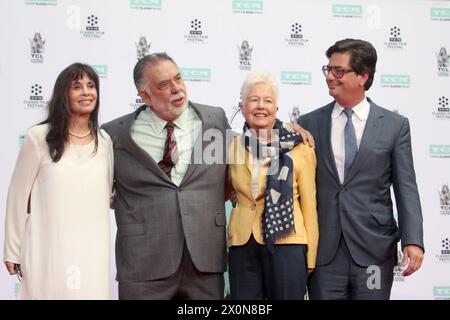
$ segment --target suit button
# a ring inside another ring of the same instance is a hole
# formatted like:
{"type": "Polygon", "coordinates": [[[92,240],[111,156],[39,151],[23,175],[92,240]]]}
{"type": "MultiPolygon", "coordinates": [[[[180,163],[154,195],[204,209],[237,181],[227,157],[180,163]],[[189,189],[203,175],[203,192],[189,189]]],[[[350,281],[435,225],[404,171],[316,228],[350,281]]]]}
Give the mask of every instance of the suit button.
{"type": "Polygon", "coordinates": [[[256,205],[254,202],[251,207],[252,210],[255,210],[256,209],[256,205]]]}

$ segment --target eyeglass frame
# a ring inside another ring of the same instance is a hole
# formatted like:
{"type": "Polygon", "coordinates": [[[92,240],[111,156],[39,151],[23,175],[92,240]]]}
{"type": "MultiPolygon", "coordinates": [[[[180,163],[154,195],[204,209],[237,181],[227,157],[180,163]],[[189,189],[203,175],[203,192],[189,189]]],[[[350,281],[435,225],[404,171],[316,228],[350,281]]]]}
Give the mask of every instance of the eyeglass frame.
{"type": "Polygon", "coordinates": [[[356,72],[355,70],[351,69],[347,69],[337,66],[331,66],[326,65],[322,66],[322,71],[325,77],[331,72],[335,78],[339,79],[343,78],[345,74],[352,72],[356,72]],[[337,68],[340,70],[339,74],[337,74],[335,73],[337,68]]]}

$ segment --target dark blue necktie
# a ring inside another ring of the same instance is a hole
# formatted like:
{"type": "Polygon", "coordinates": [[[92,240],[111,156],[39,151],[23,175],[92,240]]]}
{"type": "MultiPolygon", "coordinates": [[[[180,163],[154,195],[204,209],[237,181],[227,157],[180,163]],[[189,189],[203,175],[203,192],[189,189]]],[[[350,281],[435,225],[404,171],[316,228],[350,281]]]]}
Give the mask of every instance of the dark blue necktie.
{"type": "Polygon", "coordinates": [[[347,117],[347,122],[346,122],[344,134],[345,138],[345,162],[344,179],[350,169],[358,150],[355,129],[352,121],[353,109],[344,109],[343,111],[347,117]]]}

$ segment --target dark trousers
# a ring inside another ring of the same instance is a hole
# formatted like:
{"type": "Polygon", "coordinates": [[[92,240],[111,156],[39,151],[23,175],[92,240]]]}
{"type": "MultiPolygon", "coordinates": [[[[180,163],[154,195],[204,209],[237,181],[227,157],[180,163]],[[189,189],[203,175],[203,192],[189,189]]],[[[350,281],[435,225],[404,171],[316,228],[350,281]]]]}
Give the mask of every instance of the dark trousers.
{"type": "Polygon", "coordinates": [[[259,245],[251,235],[250,239],[244,246],[234,246],[229,249],[229,262],[230,296],[232,300],[257,300],[268,299],[272,300],[291,299],[304,299],[306,288],[307,273],[306,254],[306,245],[294,244],[274,245],[274,251],[270,252],[265,245],[259,245]]]}
{"type": "Polygon", "coordinates": [[[357,265],[352,258],[343,236],[342,235],[336,255],[330,264],[322,266],[316,266],[315,270],[311,276],[308,287],[309,296],[311,300],[388,300],[390,296],[393,279],[393,269],[397,262],[396,260],[397,256],[393,247],[393,257],[381,264],[365,267],[357,265]]]}
{"type": "MultiPolygon", "coordinates": [[[[172,299],[195,300],[203,300],[212,299],[219,300],[224,298],[224,280],[223,273],[206,273],[198,271],[195,267],[192,261],[188,250],[185,243],[184,247],[182,259],[179,267],[174,274],[166,278],[159,279],[140,282],[126,283],[119,282],[119,299],[144,300],[167,300],[172,299]]],[[[153,263],[159,263],[157,260],[153,263]]]]}

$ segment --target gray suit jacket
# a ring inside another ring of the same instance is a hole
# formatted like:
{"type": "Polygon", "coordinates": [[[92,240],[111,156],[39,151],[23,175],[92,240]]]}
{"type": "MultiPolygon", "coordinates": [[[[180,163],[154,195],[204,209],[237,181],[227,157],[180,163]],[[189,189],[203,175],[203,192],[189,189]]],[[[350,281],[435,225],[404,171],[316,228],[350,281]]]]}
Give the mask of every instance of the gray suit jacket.
{"type": "MultiPolygon", "coordinates": [[[[143,106],[137,111],[107,123],[102,126],[112,138],[114,147],[114,172],[116,197],[114,205],[117,226],[116,249],[117,281],[122,282],[131,282],[158,279],[172,275],[179,268],[185,240],[195,267],[202,272],[213,272],[220,273],[226,270],[226,242],[225,234],[226,222],[224,202],[224,190],[226,178],[226,163],[218,164],[190,164],[179,187],[174,184],[163,172],[151,156],[138,146],[131,137],[130,128],[139,111],[147,106],[143,106]]],[[[225,135],[225,130],[229,128],[224,111],[220,108],[190,103],[191,107],[196,111],[202,122],[202,134],[206,129],[215,128],[225,135]]],[[[202,137],[197,137],[195,148],[202,150],[208,145],[209,141],[204,142],[202,137]]]]}
{"type": "Polygon", "coordinates": [[[343,183],[340,182],[331,145],[331,118],[334,102],[305,115],[299,119],[299,124],[314,135],[316,143],[317,167],[316,181],[319,228],[319,240],[317,266],[324,265],[332,260],[336,252],[341,234],[343,234],[353,259],[361,266],[380,264],[396,254],[396,244],[400,238],[402,246],[413,244],[423,247],[422,212],[416,182],[412,156],[410,131],[408,119],[378,106],[369,99],[370,110],[358,153],[350,170],[343,183]],[[398,227],[393,215],[393,207],[390,190],[392,184],[394,189],[398,216],[398,227]]]}

